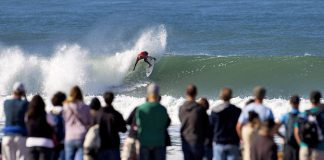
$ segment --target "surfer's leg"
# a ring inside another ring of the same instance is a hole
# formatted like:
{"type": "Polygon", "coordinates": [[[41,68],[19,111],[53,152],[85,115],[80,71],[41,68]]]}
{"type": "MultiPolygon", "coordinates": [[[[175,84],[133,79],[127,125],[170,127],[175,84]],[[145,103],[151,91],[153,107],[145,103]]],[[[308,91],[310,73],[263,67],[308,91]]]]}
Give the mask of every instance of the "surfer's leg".
{"type": "Polygon", "coordinates": [[[145,62],[149,64],[149,67],[153,66],[146,60],[148,59],[144,59],[145,62]]]}

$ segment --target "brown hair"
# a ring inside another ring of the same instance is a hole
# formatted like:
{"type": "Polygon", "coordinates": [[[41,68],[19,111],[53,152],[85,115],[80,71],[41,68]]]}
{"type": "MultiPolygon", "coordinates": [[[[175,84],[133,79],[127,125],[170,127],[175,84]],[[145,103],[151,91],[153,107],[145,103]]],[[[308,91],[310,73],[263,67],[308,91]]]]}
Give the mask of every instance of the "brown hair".
{"type": "Polygon", "coordinates": [[[30,102],[28,107],[27,116],[28,119],[33,118],[40,117],[46,115],[45,107],[45,103],[43,99],[40,95],[35,95],[30,102]]]}
{"type": "Polygon", "coordinates": [[[232,90],[229,88],[223,88],[220,92],[219,96],[222,100],[226,101],[230,101],[230,100],[232,97],[232,90]]]}
{"type": "Polygon", "coordinates": [[[197,95],[197,87],[195,85],[191,84],[189,84],[186,89],[186,95],[192,97],[196,97],[197,95]]]}
{"type": "Polygon", "coordinates": [[[76,102],[81,101],[82,103],[83,99],[83,95],[81,90],[79,86],[75,86],[70,90],[70,94],[69,97],[68,102],[76,102]]]}

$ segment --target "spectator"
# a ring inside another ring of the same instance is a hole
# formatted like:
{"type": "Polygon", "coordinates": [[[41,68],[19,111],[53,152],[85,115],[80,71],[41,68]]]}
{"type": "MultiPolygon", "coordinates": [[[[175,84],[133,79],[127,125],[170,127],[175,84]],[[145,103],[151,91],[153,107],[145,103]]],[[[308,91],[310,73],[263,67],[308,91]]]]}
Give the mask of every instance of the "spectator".
{"type": "Polygon", "coordinates": [[[47,114],[45,110],[45,104],[41,96],[37,95],[35,95],[32,99],[29,105],[28,111],[26,117],[26,123],[28,130],[28,137],[26,142],[26,146],[27,146],[29,150],[28,159],[31,160],[48,160],[52,159],[53,150],[54,146],[53,140],[54,130],[50,123],[54,126],[53,122],[47,114]]]}
{"type": "Polygon", "coordinates": [[[271,119],[262,122],[259,130],[252,140],[251,149],[251,160],[276,160],[278,159],[277,154],[277,146],[274,141],[273,138],[272,133],[274,125],[274,121],[271,119]]]}
{"type": "Polygon", "coordinates": [[[64,148],[64,142],[65,132],[63,114],[63,103],[66,99],[66,95],[65,94],[61,92],[56,92],[58,93],[55,93],[51,100],[53,106],[50,112],[53,118],[54,122],[54,129],[56,137],[56,142],[58,143],[55,147],[54,149],[53,160],[59,160],[57,159],[63,160],[65,159],[64,148]]]}
{"type": "Polygon", "coordinates": [[[100,149],[99,150],[98,159],[101,160],[107,160],[105,159],[114,160],[119,160],[120,158],[120,141],[119,132],[123,132],[124,133],[127,131],[126,124],[121,114],[117,111],[116,111],[112,105],[112,103],[114,99],[114,94],[111,92],[106,92],[103,96],[107,106],[101,109],[98,114],[99,120],[98,119],[99,127],[99,132],[101,143],[100,149]]]}
{"type": "Polygon", "coordinates": [[[245,104],[245,106],[249,106],[248,105],[255,102],[255,100],[253,99],[249,99],[245,104]]]}
{"type": "Polygon", "coordinates": [[[170,119],[167,112],[166,108],[160,104],[159,99],[160,101],[160,91],[159,86],[153,83],[148,86],[147,91],[147,100],[144,104],[140,105],[136,111],[136,123],[138,127],[138,138],[140,142],[140,153],[139,160],[166,160],[166,145],[167,129],[170,124],[170,119]]]}
{"type": "Polygon", "coordinates": [[[279,123],[278,128],[282,125],[286,126],[285,127],[285,131],[284,142],[285,140],[284,149],[284,160],[299,160],[299,146],[295,138],[294,133],[294,124],[298,121],[298,117],[300,113],[299,110],[300,99],[298,95],[293,95],[290,99],[290,104],[292,108],[293,109],[289,112],[283,115],[279,120],[278,125],[279,123]]]}
{"type": "Polygon", "coordinates": [[[197,88],[193,85],[189,85],[186,90],[186,102],[180,107],[179,112],[179,117],[181,124],[181,131],[182,148],[184,155],[185,160],[199,160],[203,159],[205,142],[208,137],[209,120],[206,112],[204,108],[199,106],[195,99],[197,95],[197,88]]]}
{"type": "Polygon", "coordinates": [[[240,115],[241,111],[238,107],[230,103],[230,99],[232,98],[232,90],[229,88],[223,88],[220,93],[220,97],[223,101],[223,103],[213,108],[211,113],[210,120],[213,127],[213,153],[214,159],[221,160],[225,160],[229,159],[234,160],[239,160],[240,154],[239,148],[239,144],[240,140],[235,128],[240,115]]]}
{"type": "Polygon", "coordinates": [[[27,159],[27,154],[26,141],[27,131],[26,126],[24,120],[25,113],[27,112],[28,106],[28,102],[26,98],[26,91],[24,86],[21,82],[16,82],[13,87],[13,98],[4,101],[4,105],[5,123],[3,130],[4,135],[2,138],[2,153],[3,159],[8,160],[15,160],[17,159],[22,160],[27,159]]]}
{"type": "Polygon", "coordinates": [[[294,125],[294,131],[295,137],[300,147],[299,153],[300,159],[301,160],[319,160],[323,159],[324,155],[324,141],[323,137],[324,129],[324,107],[320,102],[320,100],[322,96],[320,92],[318,91],[313,91],[310,95],[311,109],[307,110],[300,115],[301,119],[294,125]]]}
{"type": "Polygon", "coordinates": [[[92,123],[94,124],[98,123],[96,121],[97,114],[101,107],[101,103],[99,99],[95,97],[91,100],[91,101],[89,105],[90,109],[90,113],[92,117],[93,121],[92,123]]]}
{"type": "Polygon", "coordinates": [[[266,89],[262,87],[258,86],[254,88],[253,92],[255,99],[254,98],[254,103],[252,103],[246,106],[243,110],[239,118],[236,128],[238,134],[241,139],[242,135],[242,128],[248,121],[249,112],[252,111],[256,112],[258,115],[261,122],[268,120],[274,120],[273,114],[270,108],[267,107],[263,105],[263,99],[265,98],[266,94],[266,89]]]}
{"type": "Polygon", "coordinates": [[[128,136],[125,140],[123,145],[123,149],[121,159],[124,160],[136,160],[139,155],[139,144],[137,134],[137,129],[136,120],[135,115],[136,117],[136,111],[138,107],[135,107],[130,114],[126,121],[126,124],[130,126],[128,136]]]}
{"type": "Polygon", "coordinates": [[[257,113],[253,111],[250,111],[249,114],[248,122],[242,129],[242,138],[243,142],[242,159],[245,160],[250,160],[251,158],[251,154],[250,150],[253,136],[255,135],[258,130],[260,125],[260,121],[259,117],[257,113]]]}
{"type": "Polygon", "coordinates": [[[81,90],[78,86],[74,86],[71,90],[69,97],[65,103],[63,107],[63,116],[65,123],[66,134],[65,135],[65,154],[66,160],[82,160],[83,154],[83,143],[85,136],[86,133],[91,123],[91,118],[89,106],[85,105],[83,101],[83,96],[81,90]]]}
{"type": "MultiPolygon", "coordinates": [[[[206,140],[204,150],[204,158],[202,159],[208,160],[212,160],[213,156],[213,148],[212,144],[213,136],[212,126],[210,124],[208,134],[208,138],[206,140]]],[[[206,113],[208,110],[210,105],[209,104],[208,100],[206,98],[202,97],[199,101],[198,104],[205,109],[206,113]]]]}
{"type": "Polygon", "coordinates": [[[92,122],[91,121],[91,126],[87,132],[83,145],[83,151],[84,155],[83,160],[93,160],[97,159],[100,145],[99,131],[98,118],[97,119],[98,112],[101,107],[101,104],[98,98],[94,97],[91,101],[89,105],[90,109],[90,113],[92,122]]]}

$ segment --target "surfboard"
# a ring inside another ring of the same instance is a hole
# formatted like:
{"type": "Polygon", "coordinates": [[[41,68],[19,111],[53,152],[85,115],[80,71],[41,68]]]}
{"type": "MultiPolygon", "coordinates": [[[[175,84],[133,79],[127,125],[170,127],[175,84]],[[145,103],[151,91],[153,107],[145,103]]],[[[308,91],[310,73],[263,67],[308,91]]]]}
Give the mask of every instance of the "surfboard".
{"type": "Polygon", "coordinates": [[[154,68],[155,60],[153,58],[149,58],[147,59],[151,65],[151,67],[147,66],[146,69],[146,76],[149,77],[152,73],[154,68]]]}

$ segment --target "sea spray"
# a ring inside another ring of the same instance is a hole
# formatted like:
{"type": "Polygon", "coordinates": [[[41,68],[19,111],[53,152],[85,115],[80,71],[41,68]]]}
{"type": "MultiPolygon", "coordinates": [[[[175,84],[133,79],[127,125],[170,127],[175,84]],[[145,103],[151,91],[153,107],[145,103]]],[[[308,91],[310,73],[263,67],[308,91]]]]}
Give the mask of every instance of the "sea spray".
{"type": "Polygon", "coordinates": [[[9,95],[11,91],[11,87],[15,81],[21,81],[26,84],[29,93],[38,93],[50,96],[56,91],[61,90],[66,92],[74,85],[80,85],[84,90],[86,94],[99,94],[112,87],[122,86],[125,78],[129,73],[138,53],[143,50],[147,50],[153,56],[158,58],[161,57],[165,50],[167,42],[167,32],[164,25],[149,27],[143,30],[140,35],[134,46],[129,49],[115,53],[107,53],[98,55],[94,55],[86,48],[76,44],[64,44],[57,46],[51,57],[42,57],[37,54],[26,53],[18,47],[9,47],[0,49],[0,95],[9,95]]]}

